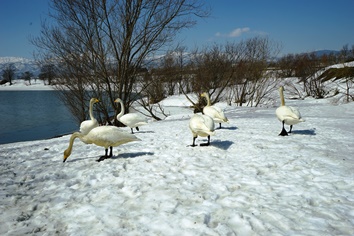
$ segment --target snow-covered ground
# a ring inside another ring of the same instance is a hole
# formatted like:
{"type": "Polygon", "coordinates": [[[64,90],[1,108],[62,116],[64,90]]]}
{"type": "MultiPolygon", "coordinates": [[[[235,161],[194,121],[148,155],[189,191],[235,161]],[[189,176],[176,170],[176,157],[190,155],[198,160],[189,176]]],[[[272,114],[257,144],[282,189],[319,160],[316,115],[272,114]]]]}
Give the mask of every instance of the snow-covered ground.
{"type": "MultiPolygon", "coordinates": [[[[193,111],[179,106],[185,104],[184,98],[175,96],[164,102],[170,105],[171,115],[166,120],[150,123],[143,127],[136,134],[142,141],[133,142],[114,148],[114,157],[101,162],[94,161],[105,152],[103,148],[92,145],[86,145],[79,140],[75,141],[72,155],[63,163],[63,152],[68,146],[70,135],[53,139],[0,145],[1,166],[0,221],[0,235],[7,235],[185,235],[354,235],[354,103],[333,106],[330,99],[316,100],[309,98],[302,100],[286,100],[287,104],[298,107],[306,121],[294,126],[293,133],[286,137],[278,136],[282,126],[275,116],[275,108],[231,107],[221,103],[230,121],[211,138],[211,147],[189,147],[193,139],[187,124],[193,111]]],[[[198,138],[197,143],[206,142],[205,138],[198,138]]],[[[121,128],[129,133],[129,128],[121,128]]]]}
{"type": "Polygon", "coordinates": [[[45,85],[43,81],[38,79],[37,80],[25,81],[21,79],[16,79],[11,82],[14,84],[10,85],[9,83],[3,84],[5,85],[0,85],[0,91],[26,91],[30,90],[34,91],[41,90],[51,90],[55,89],[51,86],[47,85],[45,85]]]}

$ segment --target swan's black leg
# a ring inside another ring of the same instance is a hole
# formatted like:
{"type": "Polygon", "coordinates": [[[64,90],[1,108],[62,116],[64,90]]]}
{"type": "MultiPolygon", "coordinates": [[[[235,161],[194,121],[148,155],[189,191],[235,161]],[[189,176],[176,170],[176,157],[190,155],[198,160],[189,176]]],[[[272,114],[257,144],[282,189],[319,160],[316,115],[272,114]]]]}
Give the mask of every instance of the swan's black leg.
{"type": "Polygon", "coordinates": [[[290,131],[287,133],[292,133],[292,131],[293,125],[290,125],[290,131]]]}
{"type": "Polygon", "coordinates": [[[201,146],[209,146],[210,144],[210,136],[209,134],[207,143],[203,143],[199,145],[201,146]]]}
{"type": "Polygon", "coordinates": [[[105,155],[100,157],[98,160],[95,161],[99,162],[102,161],[112,156],[112,147],[110,147],[110,154],[108,157],[108,149],[105,149],[105,155]]]}
{"type": "Polygon", "coordinates": [[[139,129],[140,128],[136,127],[136,130],[139,131],[139,129]]]}
{"type": "Polygon", "coordinates": [[[193,147],[197,146],[195,145],[195,141],[197,137],[193,137],[193,144],[189,146],[193,147]]]}
{"type": "Polygon", "coordinates": [[[219,129],[223,128],[221,127],[221,123],[219,123],[219,129]]]}
{"type": "Polygon", "coordinates": [[[131,133],[134,134],[133,128],[131,128],[131,133]]]}
{"type": "Polygon", "coordinates": [[[282,125],[282,130],[280,134],[278,135],[283,136],[287,136],[288,134],[284,127],[284,123],[285,123],[283,120],[282,125]]]}

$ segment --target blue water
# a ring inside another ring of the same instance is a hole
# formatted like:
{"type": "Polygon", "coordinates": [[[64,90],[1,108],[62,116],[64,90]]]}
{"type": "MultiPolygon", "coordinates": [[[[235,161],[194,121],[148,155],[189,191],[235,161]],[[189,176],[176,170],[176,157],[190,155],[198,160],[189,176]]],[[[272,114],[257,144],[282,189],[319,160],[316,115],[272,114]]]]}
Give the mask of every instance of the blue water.
{"type": "Polygon", "coordinates": [[[79,129],[79,125],[76,122],[67,108],[57,95],[58,91],[0,91],[0,144],[24,141],[28,141],[51,138],[65,134],[70,133],[79,129]]]}

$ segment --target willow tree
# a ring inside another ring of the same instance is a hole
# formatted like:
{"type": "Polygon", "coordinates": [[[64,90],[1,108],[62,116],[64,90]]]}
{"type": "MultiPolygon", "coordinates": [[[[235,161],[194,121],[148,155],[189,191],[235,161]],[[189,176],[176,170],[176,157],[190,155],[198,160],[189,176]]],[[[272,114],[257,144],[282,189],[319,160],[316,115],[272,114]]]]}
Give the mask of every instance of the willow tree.
{"type": "Polygon", "coordinates": [[[102,102],[97,105],[101,122],[109,120],[117,105],[113,101],[119,96],[123,101],[127,112],[136,97],[142,90],[134,91],[136,81],[142,68],[146,66],[153,54],[160,51],[173,42],[175,35],[183,29],[195,26],[197,17],[206,17],[208,12],[201,0],[169,0],[165,1],[155,0],[52,0],[50,6],[50,18],[42,24],[41,34],[32,40],[33,45],[37,45],[39,58],[57,62],[59,72],[55,87],[64,93],[63,99],[79,120],[85,119],[87,115],[88,103],[91,96],[98,97],[102,102]]]}

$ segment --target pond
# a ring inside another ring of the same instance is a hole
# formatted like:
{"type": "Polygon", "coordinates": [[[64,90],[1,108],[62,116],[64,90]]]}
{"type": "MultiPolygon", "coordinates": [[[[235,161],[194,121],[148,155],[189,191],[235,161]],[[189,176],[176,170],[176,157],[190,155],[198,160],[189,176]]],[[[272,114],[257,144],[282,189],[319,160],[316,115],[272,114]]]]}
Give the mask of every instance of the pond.
{"type": "Polygon", "coordinates": [[[0,144],[24,141],[28,141],[51,138],[79,130],[79,125],[72,116],[68,109],[60,99],[56,91],[51,90],[49,91],[0,91],[0,144]]]}

